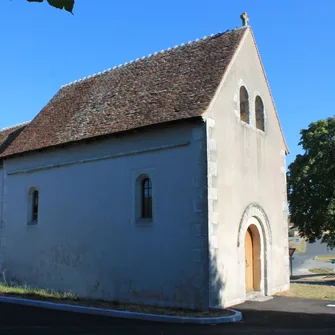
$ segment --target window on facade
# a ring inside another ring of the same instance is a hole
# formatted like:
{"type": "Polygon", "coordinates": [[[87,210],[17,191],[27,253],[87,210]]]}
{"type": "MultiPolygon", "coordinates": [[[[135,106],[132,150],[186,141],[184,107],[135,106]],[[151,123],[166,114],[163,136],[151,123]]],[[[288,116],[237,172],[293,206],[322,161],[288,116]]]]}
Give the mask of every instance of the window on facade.
{"type": "Polygon", "coordinates": [[[142,201],[141,216],[143,218],[152,218],[152,183],[150,179],[146,178],[142,180],[141,190],[142,195],[141,200],[142,201]]]}
{"type": "Polygon", "coordinates": [[[255,105],[256,123],[256,128],[261,130],[263,131],[265,130],[264,115],[264,107],[262,99],[258,96],[257,96],[255,100],[255,105]]]}
{"type": "Polygon", "coordinates": [[[240,91],[240,119],[245,122],[249,124],[250,123],[249,110],[249,96],[247,91],[245,87],[243,86],[241,86],[240,91]]]}
{"type": "Polygon", "coordinates": [[[38,217],[39,201],[39,192],[36,190],[34,190],[32,194],[32,211],[31,220],[34,224],[35,223],[38,221],[38,217]]]}

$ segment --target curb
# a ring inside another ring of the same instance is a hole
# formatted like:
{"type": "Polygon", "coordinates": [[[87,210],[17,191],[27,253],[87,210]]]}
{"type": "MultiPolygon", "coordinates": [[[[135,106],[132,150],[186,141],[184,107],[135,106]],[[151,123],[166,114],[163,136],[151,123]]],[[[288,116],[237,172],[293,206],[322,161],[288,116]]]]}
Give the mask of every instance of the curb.
{"type": "Polygon", "coordinates": [[[136,319],[146,321],[177,323],[200,324],[220,324],[225,323],[238,322],[242,320],[242,313],[232,309],[226,309],[233,312],[234,314],[230,316],[200,318],[171,316],[151,314],[116,310],[97,308],[55,303],[36,300],[24,299],[20,298],[0,297],[0,303],[8,303],[41,308],[87,314],[129,319],[136,319]]]}

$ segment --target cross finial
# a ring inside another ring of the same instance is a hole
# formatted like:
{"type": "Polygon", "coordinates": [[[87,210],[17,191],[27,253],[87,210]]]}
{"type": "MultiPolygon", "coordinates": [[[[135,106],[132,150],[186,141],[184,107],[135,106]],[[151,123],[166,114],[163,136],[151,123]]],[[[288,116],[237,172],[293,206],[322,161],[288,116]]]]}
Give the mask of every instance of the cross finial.
{"type": "Polygon", "coordinates": [[[244,26],[248,26],[249,19],[247,13],[245,12],[243,13],[242,13],[240,17],[242,20],[242,25],[244,26]]]}

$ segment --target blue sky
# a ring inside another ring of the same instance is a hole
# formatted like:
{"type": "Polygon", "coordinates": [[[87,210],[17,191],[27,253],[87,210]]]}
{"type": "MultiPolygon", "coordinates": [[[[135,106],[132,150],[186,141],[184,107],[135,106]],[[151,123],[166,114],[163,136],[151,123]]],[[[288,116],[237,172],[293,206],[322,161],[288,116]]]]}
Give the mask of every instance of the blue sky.
{"type": "Polygon", "coordinates": [[[59,89],[61,85],[142,56],[210,34],[241,26],[239,15],[244,11],[248,13],[274,97],[284,131],[291,153],[288,157],[288,162],[292,161],[299,150],[298,146],[300,129],[308,127],[309,122],[335,115],[332,101],[335,73],[334,58],[335,60],[334,28],[331,16],[335,9],[335,2],[331,0],[316,1],[290,0],[271,1],[259,0],[243,0],[235,1],[215,0],[123,1],[101,0],[77,0],[73,16],[64,11],[53,9],[46,4],[37,4],[29,3],[24,0],[0,0],[0,67],[1,71],[0,84],[1,97],[0,102],[0,128],[32,119],[59,89]]]}

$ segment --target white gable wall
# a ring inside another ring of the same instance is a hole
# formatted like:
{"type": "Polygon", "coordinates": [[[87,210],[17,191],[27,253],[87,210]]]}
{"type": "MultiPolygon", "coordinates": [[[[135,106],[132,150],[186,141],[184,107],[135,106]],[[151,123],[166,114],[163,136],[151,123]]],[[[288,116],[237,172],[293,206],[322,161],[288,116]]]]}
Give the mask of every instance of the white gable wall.
{"type": "Polygon", "coordinates": [[[4,250],[4,265],[8,270],[7,277],[15,282],[74,292],[80,296],[152,304],[200,307],[208,305],[207,224],[205,133],[205,124],[200,122],[161,127],[102,141],[32,154],[5,161],[6,185],[8,192],[3,199],[7,204],[4,213],[6,246],[4,250]],[[134,218],[134,197],[136,176],[146,172],[153,181],[153,224],[137,224],[134,218]],[[27,226],[27,211],[28,193],[31,187],[35,187],[40,191],[39,220],[37,226],[27,226]]]}
{"type": "Polygon", "coordinates": [[[209,198],[209,246],[212,259],[211,272],[212,283],[210,304],[228,306],[245,301],[245,265],[244,244],[245,232],[255,216],[260,222],[258,228],[263,229],[262,236],[262,291],[266,296],[289,288],[288,244],[285,167],[285,146],[276,116],[275,111],[257,54],[251,33],[247,31],[245,38],[221,88],[205,116],[207,120],[209,172],[208,176],[209,192],[213,196],[209,198]],[[251,125],[239,121],[239,89],[242,84],[248,89],[251,125]],[[263,99],[266,116],[266,126],[265,133],[256,129],[254,104],[257,94],[263,99]]]}

